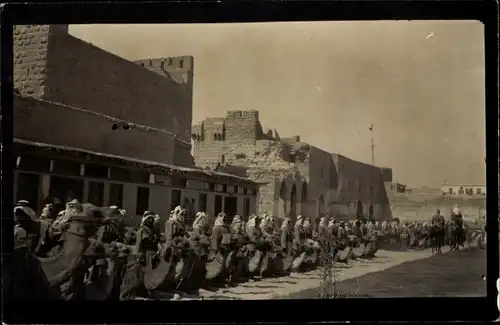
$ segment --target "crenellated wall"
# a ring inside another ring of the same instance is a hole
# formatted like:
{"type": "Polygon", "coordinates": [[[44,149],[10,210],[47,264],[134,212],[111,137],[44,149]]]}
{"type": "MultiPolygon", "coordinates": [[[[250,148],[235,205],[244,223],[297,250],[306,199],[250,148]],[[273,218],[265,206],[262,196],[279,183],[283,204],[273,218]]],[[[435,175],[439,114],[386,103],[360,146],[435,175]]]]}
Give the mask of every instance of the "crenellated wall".
{"type": "Polygon", "coordinates": [[[124,59],[68,34],[64,26],[46,25],[23,25],[14,27],[14,85],[22,96],[32,96],[111,116],[137,124],[151,127],[175,134],[176,163],[185,166],[193,166],[193,160],[190,154],[191,142],[193,70],[194,66],[193,57],[173,58],[172,65],[167,69],[170,76],[162,75],[138,64],[124,59]]]}
{"type": "Polygon", "coordinates": [[[178,57],[171,57],[148,59],[138,60],[132,61],[135,63],[147,69],[170,79],[181,85],[185,85],[188,90],[192,91],[193,82],[194,60],[193,56],[180,56],[178,57]]]}

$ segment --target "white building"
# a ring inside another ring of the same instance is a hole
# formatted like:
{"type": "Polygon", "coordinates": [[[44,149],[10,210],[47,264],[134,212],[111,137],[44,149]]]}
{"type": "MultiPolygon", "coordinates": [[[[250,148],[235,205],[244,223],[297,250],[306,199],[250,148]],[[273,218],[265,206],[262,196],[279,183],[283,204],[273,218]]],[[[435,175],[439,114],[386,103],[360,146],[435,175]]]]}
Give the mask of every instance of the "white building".
{"type": "Polygon", "coordinates": [[[456,184],[446,184],[441,187],[441,191],[443,195],[456,196],[486,196],[486,185],[456,184]]]}

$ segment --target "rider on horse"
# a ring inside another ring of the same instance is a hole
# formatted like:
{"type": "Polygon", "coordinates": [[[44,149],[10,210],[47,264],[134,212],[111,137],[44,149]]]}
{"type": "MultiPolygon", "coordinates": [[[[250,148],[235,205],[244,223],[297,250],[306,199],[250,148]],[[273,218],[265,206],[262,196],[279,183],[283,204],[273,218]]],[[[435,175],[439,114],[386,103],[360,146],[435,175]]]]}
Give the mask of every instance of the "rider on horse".
{"type": "Polygon", "coordinates": [[[464,225],[462,213],[460,211],[458,205],[455,205],[451,216],[451,222],[456,226],[457,230],[457,234],[459,242],[461,241],[464,235],[464,230],[463,225],[464,225]]]}
{"type": "Polygon", "coordinates": [[[459,209],[458,205],[455,205],[452,214],[451,219],[459,228],[463,228],[463,217],[459,209]]]}
{"type": "Polygon", "coordinates": [[[444,215],[443,217],[440,213],[440,209],[437,209],[437,211],[435,215],[432,218],[431,223],[432,221],[432,226],[439,228],[440,230],[444,229],[445,223],[444,215]]]}
{"type": "Polygon", "coordinates": [[[439,254],[441,251],[441,246],[444,245],[444,241],[445,233],[444,233],[446,226],[446,222],[444,218],[440,213],[440,209],[437,209],[436,214],[432,217],[431,222],[430,237],[431,241],[431,245],[439,254]]]}

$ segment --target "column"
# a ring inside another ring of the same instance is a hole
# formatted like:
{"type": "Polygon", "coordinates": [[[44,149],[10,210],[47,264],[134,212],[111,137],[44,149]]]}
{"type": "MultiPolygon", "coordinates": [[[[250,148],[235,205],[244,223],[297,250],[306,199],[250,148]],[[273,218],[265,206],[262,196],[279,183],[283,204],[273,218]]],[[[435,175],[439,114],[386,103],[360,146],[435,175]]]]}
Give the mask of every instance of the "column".
{"type": "Polygon", "coordinates": [[[89,194],[89,180],[84,179],[83,190],[82,201],[84,202],[88,202],[89,194]]]}

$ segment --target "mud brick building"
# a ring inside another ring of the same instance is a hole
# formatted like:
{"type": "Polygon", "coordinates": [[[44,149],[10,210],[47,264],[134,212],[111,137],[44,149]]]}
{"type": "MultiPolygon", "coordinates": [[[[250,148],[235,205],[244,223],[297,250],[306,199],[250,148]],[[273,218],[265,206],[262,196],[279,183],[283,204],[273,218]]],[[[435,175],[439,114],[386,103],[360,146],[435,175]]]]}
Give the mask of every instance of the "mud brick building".
{"type": "Polygon", "coordinates": [[[196,165],[211,170],[222,171],[241,176],[245,175],[254,181],[268,183],[260,187],[258,201],[258,211],[271,213],[281,218],[289,214],[292,218],[299,214],[317,217],[326,211],[340,219],[354,218],[358,216],[368,217],[371,215],[378,219],[391,218],[390,206],[383,182],[392,182],[392,170],[388,168],[381,168],[353,160],[339,154],[332,154],[306,143],[300,141],[300,137],[281,138],[276,130],[263,130],[257,110],[250,111],[229,111],[225,118],[209,118],[192,127],[192,135],[194,146],[194,156],[196,165]]]}
{"type": "Polygon", "coordinates": [[[79,199],[101,205],[115,204],[124,207],[130,214],[138,216],[146,209],[151,209],[166,218],[174,205],[183,204],[192,215],[198,211],[206,211],[213,215],[223,211],[231,215],[238,213],[247,215],[255,211],[258,184],[250,180],[224,173],[203,171],[195,167],[191,152],[191,134],[194,58],[190,56],[149,59],[133,62],[124,59],[68,34],[68,26],[42,25],[27,25],[14,27],[14,82],[16,94],[14,100],[15,174],[14,199],[28,199],[39,209],[49,194],[64,201],[68,194],[79,199]]]}

